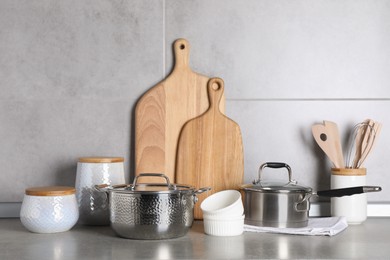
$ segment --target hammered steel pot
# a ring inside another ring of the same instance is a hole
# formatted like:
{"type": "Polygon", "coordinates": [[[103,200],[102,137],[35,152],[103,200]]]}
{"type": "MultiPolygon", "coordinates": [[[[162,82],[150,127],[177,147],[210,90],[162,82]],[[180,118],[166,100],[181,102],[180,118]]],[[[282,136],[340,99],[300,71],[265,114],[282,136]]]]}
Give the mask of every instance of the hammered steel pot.
{"type": "Polygon", "coordinates": [[[179,237],[185,235],[191,227],[194,219],[193,213],[195,204],[197,200],[196,194],[203,193],[211,188],[204,188],[197,190],[191,186],[176,184],[171,184],[167,176],[163,174],[140,174],[134,180],[133,185],[118,185],[111,187],[107,187],[97,186],[99,190],[109,192],[110,223],[112,228],[118,236],[126,238],[137,239],[166,239],[179,237]],[[165,178],[166,183],[138,183],[138,179],[144,176],[165,178]]]}

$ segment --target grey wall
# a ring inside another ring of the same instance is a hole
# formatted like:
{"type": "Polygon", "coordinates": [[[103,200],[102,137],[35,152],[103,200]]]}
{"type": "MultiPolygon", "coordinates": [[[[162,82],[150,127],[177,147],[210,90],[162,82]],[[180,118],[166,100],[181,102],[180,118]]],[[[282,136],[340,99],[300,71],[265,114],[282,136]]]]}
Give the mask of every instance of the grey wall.
{"type": "Polygon", "coordinates": [[[390,156],[390,1],[352,0],[346,1],[276,0],[206,0],[190,1],[168,0],[159,1],[147,0],[114,1],[110,0],[59,1],[51,0],[2,0],[0,4],[0,142],[0,202],[21,202],[25,187],[49,185],[74,185],[77,158],[83,156],[125,156],[127,179],[133,172],[133,110],[137,99],[147,90],[170,73],[173,64],[172,43],[176,38],[186,38],[191,44],[190,64],[194,71],[210,76],[219,76],[225,80],[227,114],[241,126],[245,153],[245,182],[249,182],[256,176],[258,166],[265,161],[283,161],[291,165],[295,179],[316,189],[329,189],[330,175],[330,163],[314,142],[311,133],[311,125],[327,119],[338,123],[344,143],[353,125],[367,118],[372,118],[383,123],[383,130],[374,151],[367,160],[368,183],[382,186],[384,192],[368,195],[371,202],[389,202],[390,182],[387,161],[390,156]]]}

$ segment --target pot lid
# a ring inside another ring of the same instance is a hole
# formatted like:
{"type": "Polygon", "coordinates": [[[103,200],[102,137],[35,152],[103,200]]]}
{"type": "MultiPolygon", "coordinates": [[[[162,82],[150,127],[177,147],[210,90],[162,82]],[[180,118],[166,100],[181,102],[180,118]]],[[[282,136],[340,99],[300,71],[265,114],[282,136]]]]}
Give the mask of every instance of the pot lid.
{"type": "Polygon", "coordinates": [[[163,193],[176,193],[191,192],[195,190],[196,189],[192,186],[173,184],[168,185],[159,183],[151,183],[145,184],[141,183],[143,184],[131,185],[125,185],[125,187],[117,187],[113,186],[114,190],[115,192],[128,193],[150,194],[163,193]]]}
{"type": "Polygon", "coordinates": [[[281,193],[308,193],[312,192],[312,188],[304,186],[298,185],[296,181],[287,182],[272,182],[266,181],[268,182],[262,182],[251,184],[243,185],[241,189],[259,192],[281,193]]]}
{"type": "Polygon", "coordinates": [[[143,173],[135,177],[133,184],[114,185],[108,189],[115,192],[128,193],[150,194],[161,193],[177,193],[190,192],[194,192],[195,188],[193,186],[187,185],[174,184],[170,183],[169,179],[166,175],[162,174],[150,173],[143,173]],[[154,177],[160,177],[165,179],[167,183],[138,183],[138,179],[145,176],[154,177]]]}
{"type": "Polygon", "coordinates": [[[300,192],[312,192],[312,189],[309,187],[298,185],[296,181],[292,179],[292,171],[290,166],[284,163],[274,162],[268,162],[261,165],[258,172],[258,179],[253,181],[253,184],[242,185],[244,186],[240,187],[245,190],[249,190],[253,191],[262,192],[285,193],[296,192],[302,193],[300,192]],[[262,172],[265,167],[272,168],[286,168],[288,172],[288,181],[283,182],[271,181],[262,181],[261,178],[262,172]]]}

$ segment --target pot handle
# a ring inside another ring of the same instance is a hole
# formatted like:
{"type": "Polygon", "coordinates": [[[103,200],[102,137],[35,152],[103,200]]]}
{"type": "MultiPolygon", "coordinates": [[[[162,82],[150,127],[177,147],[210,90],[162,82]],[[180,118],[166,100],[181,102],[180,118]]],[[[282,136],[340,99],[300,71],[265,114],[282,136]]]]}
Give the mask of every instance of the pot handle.
{"type": "Polygon", "coordinates": [[[108,192],[110,190],[118,188],[125,188],[129,186],[128,184],[109,185],[107,184],[101,184],[97,185],[94,185],[94,189],[100,192],[108,192]]]}
{"type": "Polygon", "coordinates": [[[176,185],[172,184],[171,184],[169,179],[165,174],[159,173],[140,173],[139,175],[135,177],[133,183],[129,188],[130,190],[134,190],[136,186],[137,182],[140,177],[160,177],[165,179],[169,190],[176,190],[176,185]]]}
{"type": "Polygon", "coordinates": [[[294,208],[296,212],[306,212],[310,210],[310,204],[309,200],[312,194],[310,193],[306,193],[308,194],[305,194],[304,198],[299,202],[295,202],[294,204],[294,208]],[[303,205],[301,204],[305,204],[305,208],[299,208],[299,205],[303,205]]]}
{"type": "Polygon", "coordinates": [[[202,188],[201,188],[196,191],[195,190],[195,194],[200,194],[205,192],[211,190],[211,187],[204,187],[202,188]]]}
{"type": "Polygon", "coordinates": [[[321,191],[317,191],[315,194],[318,196],[331,197],[339,197],[348,196],[356,194],[358,194],[370,192],[378,192],[382,190],[382,188],[378,186],[359,186],[355,187],[343,188],[337,189],[321,191]]]}
{"type": "Polygon", "coordinates": [[[211,187],[204,187],[202,188],[201,188],[194,192],[193,197],[194,204],[195,202],[196,204],[198,200],[199,200],[197,196],[196,195],[203,193],[207,191],[211,190],[211,187]]]}
{"type": "Polygon", "coordinates": [[[258,179],[253,181],[253,184],[259,184],[261,181],[261,173],[265,167],[266,168],[286,168],[288,172],[289,183],[295,183],[295,182],[292,178],[292,172],[291,168],[288,164],[279,162],[266,162],[259,167],[258,174],[258,179]]]}

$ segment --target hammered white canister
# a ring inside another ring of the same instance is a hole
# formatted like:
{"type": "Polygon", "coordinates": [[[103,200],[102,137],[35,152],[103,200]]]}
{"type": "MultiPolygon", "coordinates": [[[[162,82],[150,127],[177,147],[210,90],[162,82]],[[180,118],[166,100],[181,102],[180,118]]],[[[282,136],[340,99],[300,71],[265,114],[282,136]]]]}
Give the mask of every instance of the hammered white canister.
{"type": "MultiPolygon", "coordinates": [[[[335,198],[331,198],[331,216],[342,216],[346,217],[348,224],[360,224],[367,219],[367,197],[366,192],[362,194],[357,194],[349,196],[339,197],[335,198]]],[[[331,188],[336,189],[359,186],[366,186],[366,168],[348,169],[350,168],[343,169],[335,168],[331,168],[331,188]]]]}
{"type": "Polygon", "coordinates": [[[123,184],[125,183],[124,167],[124,158],[120,157],[84,157],[79,159],[77,164],[76,187],[76,195],[79,207],[80,216],[79,221],[80,224],[91,225],[110,225],[109,212],[109,207],[108,198],[106,193],[97,191],[94,187],[95,185],[104,184],[110,185],[123,184]]]}
{"type": "Polygon", "coordinates": [[[75,194],[75,187],[55,186],[49,186],[47,187],[35,187],[26,189],[22,204],[20,215],[20,219],[25,228],[34,233],[54,233],[67,231],[73,227],[77,222],[79,215],[78,207],[75,194]]]}

